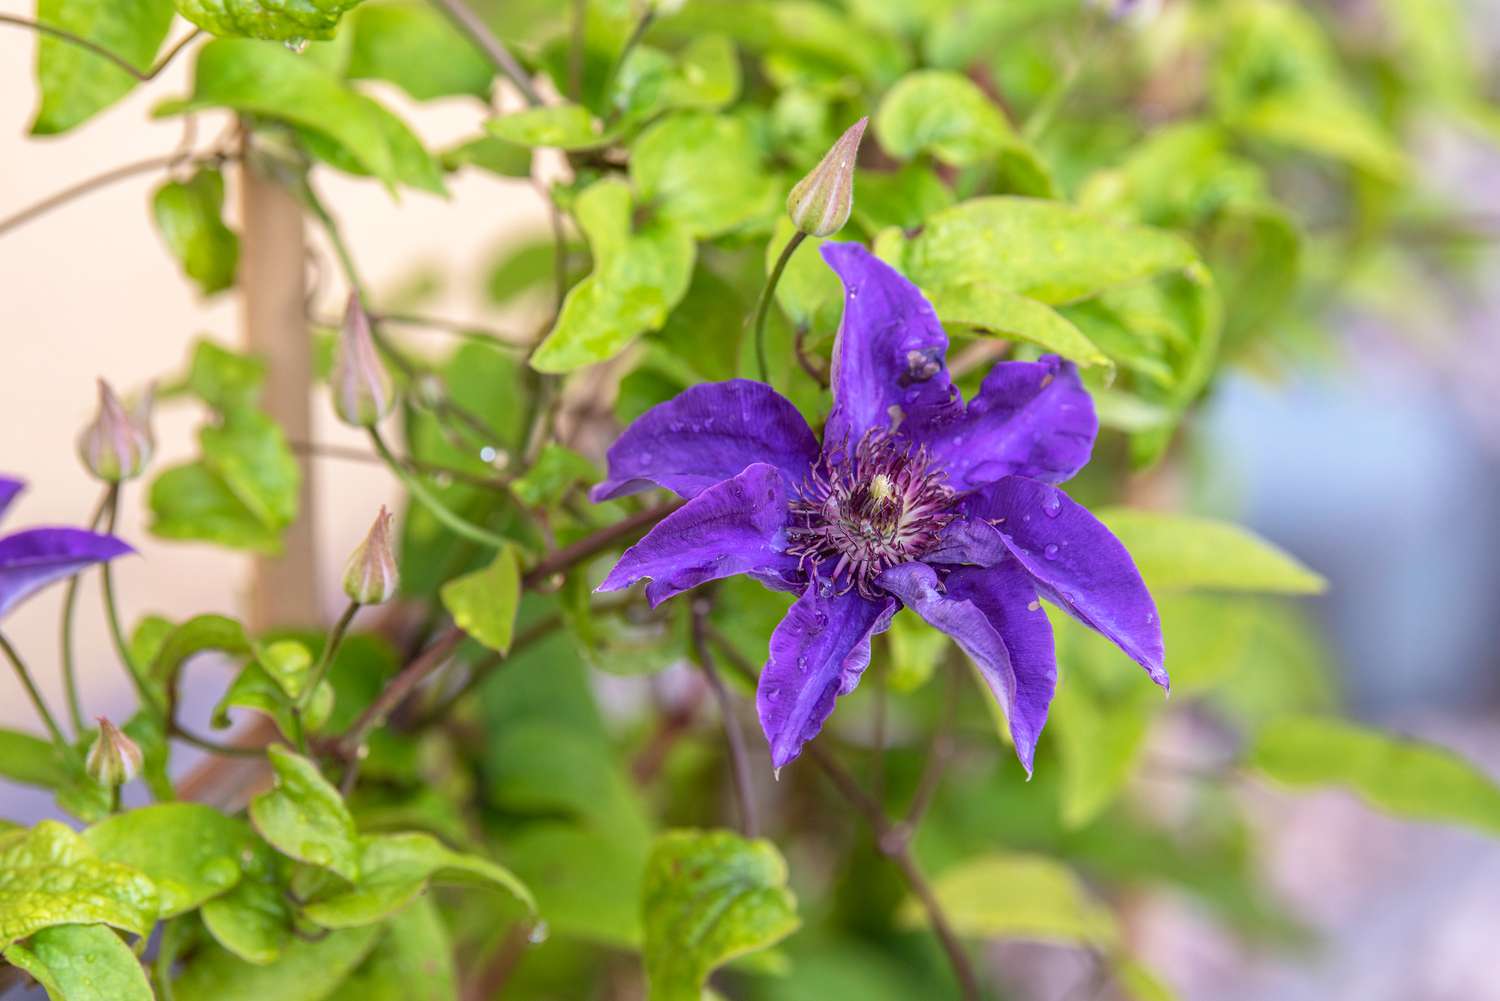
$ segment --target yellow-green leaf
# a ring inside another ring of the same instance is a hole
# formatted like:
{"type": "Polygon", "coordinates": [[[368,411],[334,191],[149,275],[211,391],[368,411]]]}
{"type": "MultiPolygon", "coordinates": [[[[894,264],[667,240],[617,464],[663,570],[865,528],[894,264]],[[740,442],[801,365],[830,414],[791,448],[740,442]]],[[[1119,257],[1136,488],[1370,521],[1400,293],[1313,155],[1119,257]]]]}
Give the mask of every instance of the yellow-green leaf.
{"type": "Polygon", "coordinates": [[[44,928],[66,924],[105,924],[140,935],[148,933],[158,913],[158,893],[148,876],[128,866],[99,859],[84,839],[57,821],[43,821],[22,838],[8,841],[0,852],[0,946],[25,938],[44,928]]]}
{"type": "Polygon", "coordinates": [[[26,945],[14,944],[4,950],[3,958],[35,979],[45,988],[51,1001],[153,1001],[153,995],[140,962],[114,931],[101,925],[68,924],[46,928],[36,933],[26,945]]]}
{"type": "Polygon", "coordinates": [[[276,786],[252,800],[249,811],[252,824],[265,840],[286,856],[308,864],[332,870],[350,881],[358,880],[360,853],[353,820],[337,789],[323,777],[314,763],[278,745],[269,748],[269,759],[276,778],[276,786]]]}
{"type": "MultiPolygon", "coordinates": [[[[1089,894],[1075,874],[1060,863],[1041,856],[999,853],[970,859],[939,873],[932,887],[957,932],[962,936],[986,939],[1015,938],[1083,945],[1109,950],[1119,939],[1112,912],[1089,894]]],[[[925,912],[917,900],[909,899],[901,906],[900,917],[911,926],[925,923],[925,912]]]]}
{"type": "Polygon", "coordinates": [[[208,806],[191,803],[169,803],[150,806],[114,815],[84,831],[84,838],[102,860],[128,865],[146,874],[157,887],[162,918],[192,910],[235,886],[241,878],[241,856],[256,842],[253,833],[243,821],[231,818],[208,806]]]}
{"type": "Polygon", "coordinates": [[[440,593],[444,606],[460,628],[485,646],[502,654],[508,652],[513,638],[516,614],[520,597],[520,564],[514,547],[507,546],[501,549],[488,567],[452,580],[443,585],[440,593]]]}
{"type": "Polygon", "coordinates": [[[1120,508],[1104,508],[1095,513],[1127,547],[1149,587],[1164,590],[1188,589],[1299,594],[1321,593],[1327,581],[1294,558],[1240,526],[1211,519],[1180,514],[1120,508]]]}

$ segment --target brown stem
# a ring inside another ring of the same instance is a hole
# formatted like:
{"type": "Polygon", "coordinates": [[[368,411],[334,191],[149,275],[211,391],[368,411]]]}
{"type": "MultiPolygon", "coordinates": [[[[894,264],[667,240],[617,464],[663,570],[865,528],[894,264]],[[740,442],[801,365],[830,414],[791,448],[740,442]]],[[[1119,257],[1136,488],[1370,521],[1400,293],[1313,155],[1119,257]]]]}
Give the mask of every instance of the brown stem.
{"type": "Polygon", "coordinates": [[[809,331],[805,324],[798,324],[795,330],[794,345],[796,359],[805,372],[824,390],[830,387],[830,375],[825,366],[819,365],[806,351],[806,338],[809,331]]]}
{"type": "Polygon", "coordinates": [[[220,165],[233,158],[225,153],[217,152],[195,157],[180,151],[171,154],[150,158],[117,167],[68,187],[0,220],[0,235],[18,227],[77,198],[121,180],[157,170],[169,169],[183,163],[220,165]]]}
{"type": "Polygon", "coordinates": [[[454,23],[518,89],[529,106],[538,107],[544,103],[533,87],[524,69],[507,48],[493,33],[481,18],[462,0],[433,0],[434,5],[444,12],[454,23]]]}
{"type": "Polygon", "coordinates": [[[959,694],[961,665],[954,664],[946,677],[942,713],[933,734],[922,774],[901,826],[908,832],[914,831],[922,819],[936,794],[946,767],[952,756],[954,747],[952,725],[956,714],[959,694]]]}
{"type": "Polygon", "coordinates": [[[759,828],[754,800],[749,760],[742,733],[732,700],[718,672],[708,647],[706,630],[707,618],[712,606],[711,597],[701,597],[694,600],[692,607],[692,637],[696,658],[719,708],[729,750],[731,769],[744,834],[751,838],[757,837],[759,828]]]}
{"type": "Polygon", "coordinates": [[[553,576],[610,548],[620,541],[640,534],[682,506],[681,501],[671,501],[634,514],[549,554],[523,575],[523,587],[536,588],[553,576]]]}
{"type": "Polygon", "coordinates": [[[909,834],[893,825],[882,806],[862,790],[850,774],[815,743],[808,743],[803,751],[819,767],[848,802],[862,814],[874,833],[877,847],[901,872],[908,886],[924,908],[930,923],[946,954],[965,1001],[980,1001],[982,994],[977,976],[969,957],[948,919],[940,901],[910,851],[909,834]]]}
{"type": "Polygon", "coordinates": [[[54,37],[100,56],[141,82],[150,81],[162,72],[178,53],[202,33],[201,29],[196,28],[176,43],[154,64],[147,70],[141,70],[124,57],[89,39],[53,25],[16,15],[0,13],[0,23],[25,28],[54,37]]]}

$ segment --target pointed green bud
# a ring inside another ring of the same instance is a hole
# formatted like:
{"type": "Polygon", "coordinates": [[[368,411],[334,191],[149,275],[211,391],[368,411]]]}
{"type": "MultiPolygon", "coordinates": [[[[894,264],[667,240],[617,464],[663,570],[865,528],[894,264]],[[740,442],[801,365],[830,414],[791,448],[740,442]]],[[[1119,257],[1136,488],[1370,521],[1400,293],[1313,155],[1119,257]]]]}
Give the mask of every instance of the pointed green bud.
{"type": "Polygon", "coordinates": [[[99,406],[95,419],[82,432],[78,444],[80,458],[92,474],[104,482],[115,483],[138,476],[149,463],[155,442],[149,426],[154,392],[149,388],[133,410],[128,412],[108,383],[101,378],[98,382],[99,406]]]}
{"type": "Polygon", "coordinates": [[[330,381],[335,409],[344,422],[356,427],[371,427],[391,411],[396,401],[391,378],[379,358],[371,330],[369,318],[356,294],[351,294],[342,328],[330,381]]]}
{"type": "Polygon", "coordinates": [[[104,717],[98,717],[99,733],[87,754],[85,764],[87,774],[98,783],[109,788],[116,788],[130,781],[141,769],[143,758],[139,746],[104,717]]]}
{"type": "Polygon", "coordinates": [[[394,596],[399,584],[399,573],[390,543],[392,515],[382,506],[366,538],[353,553],[346,567],[343,582],[344,591],[351,600],[362,605],[374,605],[384,603],[394,596]]]}
{"type": "Polygon", "coordinates": [[[829,236],[843,227],[849,218],[853,199],[853,180],[859,146],[868,123],[867,116],[856,122],[835,143],[819,164],[792,189],[787,199],[787,210],[792,221],[801,232],[818,237],[829,236]]]}

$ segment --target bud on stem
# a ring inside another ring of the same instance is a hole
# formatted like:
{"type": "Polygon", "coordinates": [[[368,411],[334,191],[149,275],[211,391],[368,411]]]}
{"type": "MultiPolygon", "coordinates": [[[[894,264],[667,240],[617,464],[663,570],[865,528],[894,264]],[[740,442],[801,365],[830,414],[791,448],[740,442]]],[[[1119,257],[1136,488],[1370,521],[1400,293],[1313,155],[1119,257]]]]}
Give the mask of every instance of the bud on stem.
{"type": "Polygon", "coordinates": [[[107,483],[116,483],[136,477],[145,469],[151,457],[154,443],[149,424],[154,394],[149,388],[132,413],[128,412],[107,382],[99,379],[99,407],[95,418],[82,432],[78,444],[80,458],[94,476],[107,483]]]}
{"type": "Polygon", "coordinates": [[[141,769],[143,761],[142,751],[136,744],[106,718],[98,717],[99,732],[86,757],[85,766],[88,775],[103,786],[115,789],[130,781],[141,769]]]}
{"type": "Polygon", "coordinates": [[[867,116],[856,122],[838,139],[817,166],[792,188],[787,201],[787,210],[792,221],[802,233],[819,237],[829,236],[843,227],[849,218],[852,206],[854,173],[859,146],[868,123],[867,116]]]}
{"type": "Polygon", "coordinates": [[[343,582],[344,591],[351,600],[361,605],[372,605],[384,603],[394,596],[399,585],[399,573],[390,543],[391,515],[383,505],[364,541],[356,548],[346,567],[343,582]]]}
{"type": "Polygon", "coordinates": [[[395,400],[392,382],[377,353],[368,316],[356,294],[351,294],[342,328],[331,380],[335,410],[344,422],[354,427],[371,427],[388,414],[394,406],[395,400]]]}

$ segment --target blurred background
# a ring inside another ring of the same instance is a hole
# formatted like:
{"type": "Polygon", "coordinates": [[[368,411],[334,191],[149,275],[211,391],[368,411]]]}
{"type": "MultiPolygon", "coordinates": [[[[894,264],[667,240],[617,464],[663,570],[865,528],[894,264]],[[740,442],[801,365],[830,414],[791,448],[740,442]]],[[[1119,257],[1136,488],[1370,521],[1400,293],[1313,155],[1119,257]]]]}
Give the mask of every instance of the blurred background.
{"type": "MultiPolygon", "coordinates": [[[[1325,325],[1335,333],[1323,353],[1304,352],[1293,369],[1234,372],[1205,401],[1182,481],[1162,487],[1185,495],[1191,508],[1240,521],[1301,558],[1331,582],[1313,608],[1336,673],[1336,698],[1361,717],[1453,747],[1500,776],[1500,261],[1500,143],[1435,119],[1414,136],[1423,186],[1464,207],[1462,238],[1414,230],[1403,238],[1434,243],[1428,280],[1372,272],[1325,325]]],[[[1224,935],[1187,901],[1153,896],[1132,917],[1137,950],[1186,998],[1220,1001],[1327,999],[1432,1001],[1500,999],[1500,843],[1465,831],[1392,822],[1339,793],[1293,796],[1246,784],[1272,890],[1317,935],[1305,951],[1261,954],[1224,935]]],[[[190,340],[201,333],[234,344],[240,336],[234,299],[200,300],[186,284],[148,219],[154,173],[112,185],[0,237],[0,469],[31,482],[6,527],[85,519],[99,488],[78,467],[73,441],[93,410],[96,374],[128,387],[183,365],[190,340]]],[[[377,184],[335,175],[324,188],[375,286],[425,288],[427,312],[527,331],[534,322],[524,305],[500,310],[483,293],[503,240],[544,230],[547,216],[532,184],[460,173],[448,201],[408,190],[396,201],[377,184]]],[[[87,128],[54,140],[26,136],[34,101],[32,35],[0,25],[0,217],[108,166],[170,152],[182,128],[175,120],[142,125],[159,96],[186,91],[190,62],[178,61],[153,88],[138,90],[87,128]]],[[[249,566],[217,551],[148,537],[138,500],[126,510],[124,533],[141,551],[116,569],[128,621],[150,611],[241,611],[249,566]]],[[[374,464],[311,457],[325,620],[342,606],[336,573],[380,504],[398,496],[392,480],[374,464]]],[[[998,966],[1016,970],[1016,997],[1049,1000],[1093,997],[1088,958],[1057,947],[1006,945],[998,966]]],[[[121,715],[132,702],[95,602],[81,603],[78,642],[89,713],[121,715]]],[[[416,103],[386,86],[378,92],[434,147],[473,133],[486,110],[456,99],[416,103]]],[[[54,650],[61,589],[54,589],[12,615],[5,631],[22,650],[54,650]]],[[[1479,66],[1491,67],[1500,53],[1500,3],[1473,0],[1467,13],[1479,66]]],[[[162,455],[188,455],[196,414],[168,407],[156,422],[162,455]]],[[[49,796],[2,786],[0,815],[25,823],[56,814],[49,796]]],[[[0,725],[28,726],[31,712],[9,678],[0,683],[0,725]]],[[[360,438],[315,406],[315,442],[359,447],[360,438]]],[[[1350,33],[1365,23],[1365,0],[1332,3],[1350,33]]],[[[1169,797],[1174,777],[1143,778],[1169,797]]]]}

